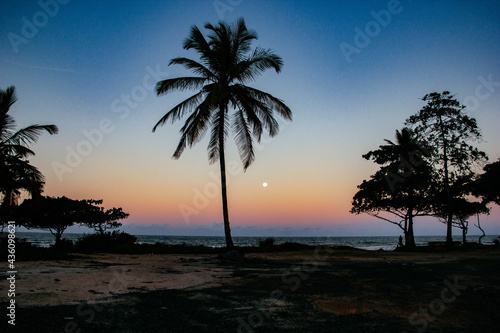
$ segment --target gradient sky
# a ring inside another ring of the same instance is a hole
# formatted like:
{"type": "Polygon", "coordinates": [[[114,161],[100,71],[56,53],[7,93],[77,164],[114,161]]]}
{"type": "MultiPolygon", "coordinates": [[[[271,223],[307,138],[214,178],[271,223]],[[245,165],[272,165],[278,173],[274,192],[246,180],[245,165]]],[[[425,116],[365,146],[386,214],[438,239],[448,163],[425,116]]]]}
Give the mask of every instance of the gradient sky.
{"type": "MultiPolygon", "coordinates": [[[[283,71],[279,75],[270,71],[250,85],[282,99],[293,110],[294,122],[281,122],[280,134],[272,140],[266,137],[258,148],[254,164],[244,173],[233,141],[229,141],[227,157],[230,182],[228,186],[230,219],[233,235],[300,236],[399,235],[399,228],[366,215],[355,216],[349,213],[356,186],[377,170],[377,165],[360,157],[392,137],[407,118],[425,105],[421,99],[427,93],[448,90],[467,106],[469,114],[477,119],[485,140],[477,145],[493,160],[500,158],[500,64],[500,2],[455,0],[430,1],[252,1],[248,0],[192,1],[3,0],[0,5],[0,88],[15,85],[19,99],[11,111],[21,127],[32,123],[55,124],[61,129],[57,136],[44,135],[34,147],[37,154],[31,161],[46,175],[45,195],[103,199],[105,208],[120,207],[130,214],[123,229],[138,234],[223,235],[218,165],[209,165],[206,150],[208,137],[192,149],[186,150],[180,160],[170,159],[178,142],[182,122],[162,127],[155,134],[150,131],[164,113],[188,95],[177,93],[157,98],[152,86],[159,80],[190,74],[179,66],[166,67],[171,58],[182,56],[197,59],[195,52],[182,50],[182,43],[193,25],[215,24],[221,19],[231,22],[243,16],[248,27],[257,31],[259,38],[253,45],[272,49],[285,60],[283,71]],[[367,28],[369,40],[356,37],[367,28]],[[358,48],[349,54],[349,47],[358,48]]],[[[433,220],[416,219],[416,235],[445,235],[445,226],[433,220]]],[[[500,208],[494,207],[491,214],[480,221],[488,234],[500,234],[500,208]]]]}

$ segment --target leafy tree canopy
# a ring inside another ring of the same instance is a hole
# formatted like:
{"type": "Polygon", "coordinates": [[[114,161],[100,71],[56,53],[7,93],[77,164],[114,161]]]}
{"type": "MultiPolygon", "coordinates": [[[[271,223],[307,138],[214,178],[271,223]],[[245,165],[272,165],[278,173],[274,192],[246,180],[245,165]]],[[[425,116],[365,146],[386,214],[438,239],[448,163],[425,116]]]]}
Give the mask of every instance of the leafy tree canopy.
{"type": "Polygon", "coordinates": [[[95,200],[91,203],[94,204],[93,209],[89,213],[85,220],[86,220],[83,224],[95,230],[102,234],[108,230],[113,229],[119,228],[123,224],[117,221],[127,218],[130,214],[123,212],[122,208],[113,208],[106,210],[102,207],[96,205],[102,204],[102,200],[95,200]]]}
{"type": "Polygon", "coordinates": [[[56,238],[56,243],[60,241],[62,235],[67,228],[76,224],[82,224],[94,229],[102,233],[109,229],[117,228],[122,225],[118,221],[127,217],[129,214],[123,212],[121,208],[114,208],[107,210],[100,206],[103,200],[94,200],[90,199],[76,200],[70,199],[66,197],[56,197],[40,196],[40,197],[25,200],[19,207],[15,207],[15,217],[24,227],[50,231],[56,238]]]}
{"type": "Polygon", "coordinates": [[[424,141],[428,142],[428,148],[432,148],[432,153],[431,157],[436,166],[441,166],[444,170],[444,165],[446,162],[450,172],[461,174],[469,172],[474,165],[488,160],[486,154],[470,144],[470,142],[476,142],[481,140],[482,136],[479,128],[476,119],[467,115],[465,111],[465,107],[447,91],[442,93],[433,92],[422,97],[427,103],[418,113],[408,118],[405,124],[413,129],[416,135],[424,141]]]}
{"type": "Polygon", "coordinates": [[[33,228],[50,231],[56,238],[56,243],[59,242],[66,228],[77,223],[85,222],[89,215],[95,208],[86,200],[75,200],[64,197],[57,197],[41,196],[36,198],[24,200],[17,210],[18,219],[22,225],[29,229],[33,228]]]}
{"type": "Polygon", "coordinates": [[[476,181],[472,183],[472,194],[478,197],[482,197],[484,202],[487,203],[493,202],[500,206],[500,160],[495,162],[485,165],[483,169],[484,173],[480,175],[476,181]]]}

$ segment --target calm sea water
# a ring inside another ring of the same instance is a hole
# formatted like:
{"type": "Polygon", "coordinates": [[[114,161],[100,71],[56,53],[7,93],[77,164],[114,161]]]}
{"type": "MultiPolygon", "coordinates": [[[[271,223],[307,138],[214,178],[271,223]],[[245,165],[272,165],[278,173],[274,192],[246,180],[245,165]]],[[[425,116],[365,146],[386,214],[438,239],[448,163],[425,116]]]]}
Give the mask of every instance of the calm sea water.
{"type": "MultiPolygon", "coordinates": [[[[387,237],[274,237],[277,245],[287,242],[293,242],[310,245],[348,246],[368,250],[393,250],[397,245],[399,236],[389,236],[387,237]]],[[[145,244],[154,244],[157,242],[174,245],[180,245],[184,244],[193,246],[202,245],[209,247],[225,247],[225,237],[195,236],[165,236],[137,235],[137,242],[145,244]]],[[[16,237],[20,239],[25,239],[35,245],[43,247],[48,247],[54,243],[54,236],[49,233],[29,232],[17,232],[16,237]]],[[[267,237],[232,237],[236,246],[258,246],[259,242],[267,237]]],[[[434,241],[445,241],[445,236],[416,236],[416,244],[422,246],[434,241]]],[[[482,240],[482,244],[490,244],[500,236],[485,236],[482,240]]],[[[73,234],[69,233],[63,235],[63,237],[75,241],[83,234],[73,234]]],[[[471,235],[466,238],[470,242],[477,242],[479,237],[471,235]]],[[[456,235],[453,240],[461,241],[461,236],[456,235]]]]}

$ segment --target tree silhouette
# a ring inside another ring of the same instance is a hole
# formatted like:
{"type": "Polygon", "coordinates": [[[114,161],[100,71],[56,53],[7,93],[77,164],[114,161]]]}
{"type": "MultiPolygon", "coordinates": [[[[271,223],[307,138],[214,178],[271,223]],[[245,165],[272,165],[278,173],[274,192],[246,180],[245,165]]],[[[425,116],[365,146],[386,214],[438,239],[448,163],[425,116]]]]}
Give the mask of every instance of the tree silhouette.
{"type": "Polygon", "coordinates": [[[487,204],[492,202],[500,206],[500,160],[495,162],[485,165],[483,169],[484,173],[479,176],[476,181],[472,182],[471,187],[471,193],[477,197],[482,197],[483,201],[487,204]]]}
{"type": "Polygon", "coordinates": [[[22,204],[17,207],[19,223],[29,229],[33,228],[36,229],[47,230],[55,236],[55,245],[58,246],[65,230],[72,225],[85,222],[94,209],[93,205],[86,200],[75,200],[64,197],[56,197],[40,196],[33,199],[24,200],[22,204]]]}
{"type": "Polygon", "coordinates": [[[199,91],[176,106],[163,116],[153,128],[153,132],[168,121],[174,122],[189,114],[185,123],[180,132],[182,136],[172,158],[178,159],[187,146],[191,147],[202,139],[210,128],[210,138],[208,146],[208,156],[210,164],[220,161],[221,188],[226,245],[229,249],[234,246],[230,230],[227,197],[225,163],[225,144],[229,129],[233,130],[238,150],[245,170],[251,165],[255,158],[254,141],[260,142],[264,130],[272,137],[278,133],[279,128],[278,123],[274,117],[275,112],[285,119],[292,120],[292,111],[280,100],[270,94],[245,85],[268,69],[273,69],[279,74],[283,65],[282,59],[270,50],[258,47],[251,51],[251,43],[258,38],[256,32],[247,29],[243,19],[239,19],[236,23],[231,25],[221,21],[216,27],[206,23],[205,28],[209,31],[207,40],[196,26],[192,26],[190,34],[182,46],[187,50],[194,49],[200,56],[200,62],[183,57],[171,59],[170,64],[182,65],[199,76],[167,79],[157,83],[156,90],[159,96],[177,90],[181,91],[193,89],[199,91]],[[235,110],[230,119],[229,109],[235,110]]]}
{"type": "MultiPolygon", "coordinates": [[[[469,173],[464,175],[456,177],[456,179],[453,179],[450,185],[450,191],[452,195],[453,226],[460,228],[462,231],[462,237],[463,245],[466,245],[466,236],[468,232],[469,220],[471,217],[480,214],[489,214],[489,210],[486,205],[486,201],[480,202],[471,201],[470,198],[471,189],[474,183],[474,173],[469,173]]],[[[442,223],[447,223],[448,213],[447,200],[446,195],[434,196],[433,208],[434,214],[442,223]]]]}
{"type": "Polygon", "coordinates": [[[126,219],[130,214],[123,212],[122,208],[113,208],[106,210],[102,207],[98,206],[104,201],[102,200],[86,200],[87,203],[92,206],[85,218],[85,220],[82,224],[88,227],[93,229],[101,234],[105,233],[107,230],[119,228],[123,224],[117,221],[126,219]]]}
{"type": "Polygon", "coordinates": [[[99,206],[104,201],[88,199],[76,200],[65,197],[60,197],[38,196],[37,198],[24,200],[22,204],[14,208],[14,215],[16,219],[20,224],[29,229],[36,229],[47,230],[55,236],[55,241],[56,247],[60,242],[63,234],[68,227],[78,224],[87,226],[97,231],[101,234],[104,234],[106,230],[116,228],[120,226],[119,220],[127,218],[129,214],[123,212],[121,208],[114,208],[107,210],[99,206]]]}
{"type": "Polygon", "coordinates": [[[15,91],[15,87],[11,86],[4,90],[0,90],[0,192],[3,196],[2,207],[15,205],[21,190],[25,190],[32,195],[37,195],[41,193],[44,185],[44,177],[38,169],[30,164],[27,158],[36,154],[29,147],[29,145],[36,142],[41,134],[45,131],[51,134],[57,134],[58,128],[54,125],[33,125],[17,130],[14,118],[8,114],[12,105],[17,101],[15,91]]]}
{"type": "Polygon", "coordinates": [[[378,150],[368,152],[362,157],[373,161],[382,166],[377,172],[358,186],[358,191],[353,198],[351,213],[357,214],[365,213],[399,226],[403,230],[405,237],[405,246],[410,248],[415,247],[413,227],[414,216],[431,215],[431,201],[430,196],[432,180],[432,168],[424,158],[429,157],[428,149],[423,143],[418,141],[411,130],[405,127],[401,131],[396,131],[396,143],[385,139],[387,145],[381,145],[378,150]],[[388,213],[397,217],[396,222],[382,213],[388,213]]]}
{"type": "Polygon", "coordinates": [[[447,220],[447,229],[446,242],[448,246],[452,246],[453,242],[452,237],[453,213],[453,199],[454,195],[451,190],[451,183],[455,177],[469,173],[474,165],[487,160],[486,154],[468,143],[481,139],[481,134],[475,119],[465,114],[465,107],[451,95],[448,90],[441,93],[435,92],[425,95],[422,100],[428,103],[416,114],[408,118],[405,124],[413,129],[416,135],[433,147],[431,156],[433,164],[440,179],[446,198],[447,220]]]}

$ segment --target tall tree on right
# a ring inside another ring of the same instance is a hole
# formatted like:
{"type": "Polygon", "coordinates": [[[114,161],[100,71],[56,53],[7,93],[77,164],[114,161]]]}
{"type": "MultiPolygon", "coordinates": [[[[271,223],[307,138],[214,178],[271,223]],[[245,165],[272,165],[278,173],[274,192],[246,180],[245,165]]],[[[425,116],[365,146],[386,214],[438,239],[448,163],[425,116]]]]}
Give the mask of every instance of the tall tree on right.
{"type": "Polygon", "coordinates": [[[425,95],[422,100],[428,103],[419,112],[406,120],[405,125],[411,127],[417,136],[426,141],[433,148],[431,159],[436,170],[444,197],[447,215],[446,222],[447,227],[446,242],[448,246],[453,246],[452,231],[454,213],[453,208],[454,194],[451,186],[454,180],[461,176],[472,173],[473,167],[487,161],[487,155],[470,143],[480,141],[482,136],[475,118],[468,116],[465,111],[465,107],[447,91],[440,93],[435,92],[425,95]]]}
{"type": "MultiPolygon", "coordinates": [[[[483,214],[489,214],[490,210],[487,206],[487,201],[473,201],[469,194],[474,187],[475,181],[475,175],[471,173],[457,177],[450,186],[450,191],[453,195],[452,201],[453,219],[453,225],[462,230],[462,243],[464,247],[466,244],[466,237],[469,227],[469,218],[483,214]]],[[[433,201],[433,214],[442,222],[447,223],[448,208],[446,205],[446,200],[441,200],[435,197],[433,201]]]]}

